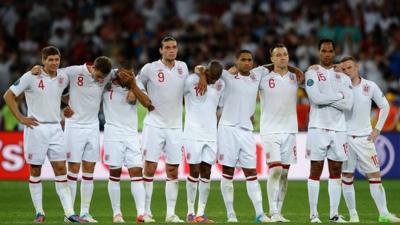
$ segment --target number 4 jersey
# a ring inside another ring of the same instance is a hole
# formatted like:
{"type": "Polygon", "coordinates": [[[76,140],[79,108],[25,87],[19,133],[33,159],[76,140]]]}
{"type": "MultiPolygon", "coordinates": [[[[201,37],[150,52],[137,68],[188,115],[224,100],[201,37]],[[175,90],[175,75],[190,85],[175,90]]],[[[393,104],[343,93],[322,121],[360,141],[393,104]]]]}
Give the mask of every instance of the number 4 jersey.
{"type": "Polygon", "coordinates": [[[68,77],[62,70],[58,69],[57,72],[57,76],[51,77],[47,74],[43,72],[36,76],[32,75],[30,71],[26,73],[9,88],[18,97],[23,91],[25,94],[28,110],[27,116],[36,118],[40,123],[56,123],[61,121],[60,113],[61,97],[63,91],[68,84],[68,77]]]}

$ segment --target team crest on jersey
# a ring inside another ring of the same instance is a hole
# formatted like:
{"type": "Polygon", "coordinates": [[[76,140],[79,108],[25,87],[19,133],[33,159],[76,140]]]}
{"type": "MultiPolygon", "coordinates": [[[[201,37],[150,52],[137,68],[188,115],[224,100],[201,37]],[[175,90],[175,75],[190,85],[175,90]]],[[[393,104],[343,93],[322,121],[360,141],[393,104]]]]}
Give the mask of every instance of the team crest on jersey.
{"type": "Polygon", "coordinates": [[[64,78],[63,77],[59,77],[58,82],[61,86],[64,82],[64,78]]]}
{"type": "Polygon", "coordinates": [[[364,86],[363,84],[362,90],[363,88],[363,93],[364,95],[368,95],[369,94],[370,86],[369,87],[366,83],[364,86]]]}
{"type": "Polygon", "coordinates": [[[339,73],[335,73],[335,78],[340,80],[341,78],[341,77],[339,73]]]}
{"type": "Polygon", "coordinates": [[[182,75],[183,73],[183,69],[180,67],[179,66],[177,70],[179,75],[182,75]]]}
{"type": "Polygon", "coordinates": [[[218,82],[216,86],[217,91],[221,91],[223,86],[221,82],[218,82]]]}
{"type": "Polygon", "coordinates": [[[33,156],[33,154],[29,153],[28,155],[28,159],[31,160],[32,160],[33,156]]]}
{"type": "Polygon", "coordinates": [[[294,81],[295,79],[294,74],[290,74],[289,76],[290,80],[294,81]]]}
{"type": "Polygon", "coordinates": [[[249,76],[252,81],[256,81],[257,79],[254,73],[251,73],[249,76]]]}

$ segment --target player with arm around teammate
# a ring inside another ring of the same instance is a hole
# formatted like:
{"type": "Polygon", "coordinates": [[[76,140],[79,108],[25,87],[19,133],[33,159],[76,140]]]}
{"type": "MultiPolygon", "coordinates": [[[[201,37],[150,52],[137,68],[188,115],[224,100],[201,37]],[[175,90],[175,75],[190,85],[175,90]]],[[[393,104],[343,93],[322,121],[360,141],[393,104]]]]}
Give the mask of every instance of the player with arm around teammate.
{"type": "Polygon", "coordinates": [[[44,66],[42,72],[36,76],[29,72],[25,73],[20,79],[16,81],[4,95],[5,101],[16,118],[24,125],[24,148],[25,159],[28,164],[30,169],[29,188],[34,206],[36,211],[36,217],[34,222],[44,222],[45,218],[45,214],[42,205],[42,185],[40,177],[41,173],[41,169],[47,156],[53,168],[55,176],[55,181],[56,191],[59,197],[64,210],[64,222],[80,223],[84,221],[74,213],[73,205],[69,188],[67,184],[66,155],[64,144],[64,135],[60,124],[61,116],[60,108],[61,106],[61,94],[68,84],[69,77],[62,70],[58,70],[61,55],[58,49],[52,46],[49,46],[42,49],[42,61],[44,66]],[[26,101],[28,106],[28,116],[22,115],[17,106],[16,97],[25,92],[26,101]]]}
{"type": "Polygon", "coordinates": [[[350,216],[350,222],[359,222],[359,217],[356,208],[355,193],[353,183],[355,169],[357,165],[366,175],[369,182],[371,195],[379,212],[378,222],[400,222],[399,218],[389,212],[386,203],[386,194],[381,182],[380,166],[374,142],[379,135],[387,117],[389,112],[389,103],[380,89],[374,82],[362,78],[358,71],[359,67],[355,59],[350,56],[342,58],[340,65],[342,71],[351,79],[353,88],[354,98],[354,102],[352,110],[345,113],[347,128],[348,156],[348,160],[343,163],[342,172],[342,185],[343,193],[350,216]],[[371,127],[370,116],[372,99],[376,103],[380,110],[377,125],[373,128],[371,127]]]}

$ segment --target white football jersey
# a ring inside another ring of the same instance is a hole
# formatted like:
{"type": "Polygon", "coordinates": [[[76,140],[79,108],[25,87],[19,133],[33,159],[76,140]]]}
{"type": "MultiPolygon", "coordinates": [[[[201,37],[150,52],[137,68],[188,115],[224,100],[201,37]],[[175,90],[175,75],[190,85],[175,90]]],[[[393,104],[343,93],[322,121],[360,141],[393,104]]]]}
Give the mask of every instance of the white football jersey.
{"type": "Polygon", "coordinates": [[[141,70],[137,78],[137,81],[142,83],[155,109],[147,114],[144,120],[144,123],[155,127],[164,128],[178,128],[182,129],[183,96],[184,84],[188,74],[188,69],[186,63],[175,60],[175,64],[173,68],[170,68],[163,64],[161,60],[159,60],[154,62],[146,64],[141,70]]]}
{"type": "MultiPolygon", "coordinates": [[[[361,79],[361,83],[356,86],[353,86],[354,100],[353,107],[351,111],[345,113],[347,125],[347,133],[350,135],[361,136],[368,135],[372,132],[371,121],[371,104],[373,100],[379,108],[389,107],[389,103],[380,89],[374,82],[365,79],[361,79]]],[[[382,126],[387,118],[383,118],[382,126]]]]}
{"type": "Polygon", "coordinates": [[[37,76],[33,75],[29,72],[26,73],[10,87],[10,90],[17,96],[24,92],[28,110],[27,116],[36,118],[40,123],[56,123],[60,122],[61,118],[61,114],[60,110],[61,104],[61,98],[63,91],[68,85],[68,77],[62,70],[58,69],[57,72],[57,76],[51,77],[43,71],[37,76]]]}
{"type": "Polygon", "coordinates": [[[327,129],[335,131],[346,131],[346,123],[344,113],[345,109],[340,109],[341,106],[350,109],[353,103],[353,96],[350,78],[344,74],[339,72],[335,72],[333,68],[327,69],[319,66],[318,70],[308,70],[305,75],[306,79],[306,91],[311,105],[308,128],[314,128],[327,129]]]}
{"type": "Polygon", "coordinates": [[[136,102],[134,103],[130,103],[127,101],[127,97],[129,89],[111,83],[107,84],[105,90],[103,94],[103,110],[105,117],[105,121],[104,140],[111,141],[124,141],[133,137],[137,134],[137,127],[138,123],[136,102]]]}
{"type": "Polygon", "coordinates": [[[184,94],[185,104],[185,115],[184,138],[187,139],[207,141],[217,141],[217,118],[216,114],[218,105],[222,95],[224,88],[224,83],[221,79],[217,80],[214,84],[209,84],[207,87],[207,91],[204,95],[200,95],[200,93],[197,88],[199,80],[199,75],[193,74],[189,75],[185,82],[184,94]]]}
{"type": "Polygon", "coordinates": [[[107,75],[102,83],[97,82],[93,79],[91,74],[88,69],[86,64],[83,65],[66,67],[67,68],[62,69],[69,77],[69,105],[74,112],[74,113],[70,118],[66,118],[65,121],[66,126],[72,127],[93,126],[98,126],[99,121],[98,119],[98,115],[104,87],[110,80],[114,71],[107,75]]]}
{"type": "Polygon", "coordinates": [[[263,78],[260,84],[261,115],[260,134],[262,135],[276,133],[298,133],[297,114],[296,108],[297,100],[297,93],[298,85],[296,77],[294,73],[288,72],[283,76],[272,71],[268,75],[263,78]]]}
{"type": "Polygon", "coordinates": [[[253,131],[253,126],[251,121],[251,117],[255,113],[256,101],[257,96],[261,79],[269,73],[268,69],[262,67],[258,67],[250,71],[250,76],[243,76],[239,74],[233,75],[228,72],[224,70],[221,77],[225,83],[225,87],[222,104],[223,106],[222,114],[219,123],[223,125],[230,126],[237,126],[249,130],[253,131]]]}

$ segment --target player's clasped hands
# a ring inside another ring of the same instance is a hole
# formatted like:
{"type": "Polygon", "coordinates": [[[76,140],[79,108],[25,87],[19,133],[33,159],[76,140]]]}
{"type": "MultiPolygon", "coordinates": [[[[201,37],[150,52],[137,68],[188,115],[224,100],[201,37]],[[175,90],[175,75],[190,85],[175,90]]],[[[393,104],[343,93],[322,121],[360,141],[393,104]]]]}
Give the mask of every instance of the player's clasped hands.
{"type": "Polygon", "coordinates": [[[74,111],[68,106],[64,108],[63,113],[66,118],[70,118],[74,113],[74,111]]]}

